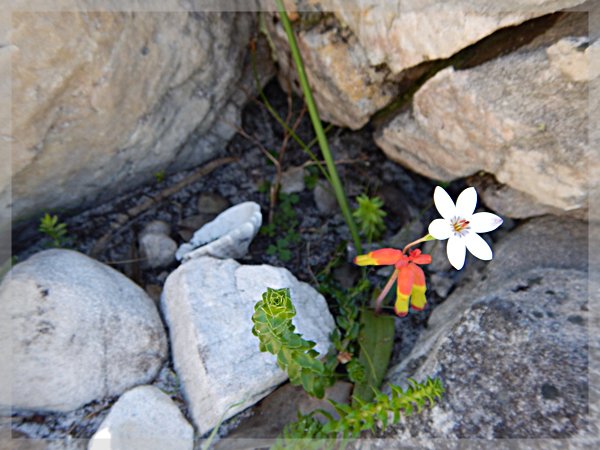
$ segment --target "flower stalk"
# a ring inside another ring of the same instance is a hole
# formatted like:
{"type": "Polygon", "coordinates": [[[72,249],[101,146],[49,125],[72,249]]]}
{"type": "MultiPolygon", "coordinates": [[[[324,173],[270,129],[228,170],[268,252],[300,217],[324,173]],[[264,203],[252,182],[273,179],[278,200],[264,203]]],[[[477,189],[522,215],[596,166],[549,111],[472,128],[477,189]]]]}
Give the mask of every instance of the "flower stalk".
{"type": "Polygon", "coordinates": [[[292,56],[295,63],[300,84],[318,142],[325,161],[331,184],[338,203],[344,218],[349,228],[353,242],[358,253],[362,253],[362,247],[357,227],[352,215],[344,190],[337,172],[315,101],[313,97],[304,66],[303,62],[292,27],[284,7],[282,0],[276,0],[277,8],[285,31],[287,36],[292,56]]]}

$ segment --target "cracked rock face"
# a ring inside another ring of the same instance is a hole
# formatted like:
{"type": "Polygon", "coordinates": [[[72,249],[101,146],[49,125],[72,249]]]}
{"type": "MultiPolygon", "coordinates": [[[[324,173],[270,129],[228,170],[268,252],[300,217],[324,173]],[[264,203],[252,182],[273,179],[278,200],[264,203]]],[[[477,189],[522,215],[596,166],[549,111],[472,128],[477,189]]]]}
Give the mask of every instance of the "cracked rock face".
{"type": "Polygon", "coordinates": [[[103,397],[118,395],[133,386],[149,382],[154,378],[167,354],[166,335],[156,307],[143,290],[117,271],[77,252],[65,250],[47,250],[34,255],[16,266],[8,273],[0,287],[0,309],[3,315],[0,325],[0,348],[13,353],[8,368],[2,367],[12,382],[12,390],[1,389],[0,409],[12,404],[14,409],[44,412],[66,412],[103,397]]]}
{"type": "MultiPolygon", "coordinates": [[[[239,123],[239,110],[246,96],[238,89],[243,73],[247,45],[255,22],[252,13],[164,12],[15,12],[12,16],[11,44],[0,50],[11,58],[12,74],[12,208],[14,217],[28,216],[41,208],[76,207],[112,197],[152,179],[156,172],[191,167],[212,158],[235,132],[235,127],[225,123],[239,123]]],[[[7,187],[4,180],[0,186],[1,208],[8,207],[7,187]]]]}
{"type": "MultiPolygon", "coordinates": [[[[290,0],[285,2],[288,11],[296,9],[303,12],[296,24],[297,39],[319,110],[325,120],[341,126],[358,129],[365,125],[373,114],[387,106],[413,82],[429,69],[431,63],[449,58],[500,29],[520,24],[528,20],[583,3],[583,0],[540,0],[520,1],[466,0],[440,1],[408,0],[384,2],[377,0],[290,0]]],[[[289,80],[296,80],[294,65],[290,62],[288,45],[281,25],[273,15],[266,20],[279,64],[281,85],[286,89],[289,80]]],[[[272,2],[261,0],[262,6],[272,11],[272,2]]]]}
{"type": "Polygon", "coordinates": [[[501,215],[524,217],[551,212],[572,212],[580,216],[587,207],[589,174],[600,170],[600,163],[587,139],[589,87],[586,77],[595,75],[591,70],[577,75],[566,71],[567,65],[572,72],[583,67],[581,53],[598,46],[586,38],[564,38],[559,32],[570,34],[585,31],[587,26],[587,15],[581,14],[579,30],[574,22],[563,22],[547,33],[560,35],[538,46],[533,44],[518,51],[470,69],[457,71],[450,67],[439,72],[424,84],[414,97],[411,110],[402,112],[376,132],[376,142],[390,158],[430,178],[448,181],[485,171],[508,187],[498,196],[483,194],[501,215]],[[577,52],[571,44],[583,41],[577,52]],[[518,202],[509,202],[508,197],[518,202]],[[572,64],[565,62],[571,58],[572,64]]]}
{"type": "Polygon", "coordinates": [[[259,352],[259,341],[252,333],[254,306],[268,287],[276,289],[288,287],[297,313],[293,321],[297,331],[306,339],[316,342],[316,350],[323,355],[330,347],[329,336],[335,325],[324,298],[308,284],[298,281],[288,270],[265,265],[255,266],[241,265],[232,259],[222,260],[206,256],[188,261],[171,274],[166,281],[161,302],[161,307],[169,330],[173,360],[194,422],[200,434],[207,432],[219,423],[222,416],[229,418],[260,400],[288,377],[277,365],[275,355],[259,352]]]}
{"type": "Polygon", "coordinates": [[[432,438],[498,439],[503,438],[570,438],[588,429],[588,327],[589,320],[587,256],[587,228],[584,222],[553,217],[535,219],[511,232],[496,247],[494,260],[468,284],[457,289],[431,316],[428,329],[417,343],[411,355],[389,372],[387,381],[403,385],[409,376],[421,381],[428,376],[440,377],[446,389],[443,399],[432,409],[404,420],[400,426],[394,427],[387,436],[400,441],[417,439],[424,443],[424,448],[434,448],[432,438]]]}

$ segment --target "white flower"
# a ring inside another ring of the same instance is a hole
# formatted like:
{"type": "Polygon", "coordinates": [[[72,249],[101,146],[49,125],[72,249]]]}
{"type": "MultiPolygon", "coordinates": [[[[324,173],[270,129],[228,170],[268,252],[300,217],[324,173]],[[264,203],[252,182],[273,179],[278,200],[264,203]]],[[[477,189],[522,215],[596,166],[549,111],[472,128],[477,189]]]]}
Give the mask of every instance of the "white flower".
{"type": "Polygon", "coordinates": [[[494,214],[486,212],[474,213],[477,202],[477,194],[475,188],[471,187],[464,190],[459,196],[455,205],[451,198],[444,189],[438,186],[434,192],[434,202],[438,211],[443,218],[434,220],[429,226],[428,231],[430,235],[439,240],[449,239],[447,246],[447,255],[451,265],[459,271],[464,265],[467,248],[475,257],[484,260],[492,260],[492,254],[490,246],[477,233],[489,232],[499,227],[504,222],[501,218],[494,214]]]}

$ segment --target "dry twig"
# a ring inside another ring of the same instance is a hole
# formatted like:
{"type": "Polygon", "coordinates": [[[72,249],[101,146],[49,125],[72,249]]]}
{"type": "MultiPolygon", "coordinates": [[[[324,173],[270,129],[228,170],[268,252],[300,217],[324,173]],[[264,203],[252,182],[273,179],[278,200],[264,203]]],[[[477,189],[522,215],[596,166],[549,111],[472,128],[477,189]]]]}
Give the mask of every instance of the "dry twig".
{"type": "Polygon", "coordinates": [[[149,198],[141,204],[127,210],[125,215],[109,225],[111,229],[98,240],[91,251],[91,256],[95,257],[102,252],[115,233],[119,231],[125,224],[141,214],[179,191],[185,187],[197,181],[223,165],[237,161],[239,158],[229,157],[224,157],[209,162],[188,176],[172,186],[166,188],[154,196],[149,198]]]}

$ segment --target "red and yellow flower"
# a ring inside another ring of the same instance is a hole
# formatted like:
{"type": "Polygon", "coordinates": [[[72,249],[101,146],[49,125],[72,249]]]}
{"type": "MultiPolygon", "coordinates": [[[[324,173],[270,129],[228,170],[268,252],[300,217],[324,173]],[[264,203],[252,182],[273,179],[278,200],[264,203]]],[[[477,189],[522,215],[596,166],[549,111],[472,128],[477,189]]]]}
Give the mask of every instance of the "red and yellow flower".
{"type": "Polygon", "coordinates": [[[378,249],[367,254],[358,256],[354,259],[354,263],[360,266],[364,266],[373,265],[377,266],[384,265],[394,265],[395,269],[383,290],[376,301],[376,310],[379,311],[383,300],[391,288],[393,283],[397,281],[397,291],[396,300],[394,308],[396,314],[401,317],[407,316],[409,308],[409,302],[413,310],[422,311],[426,305],[426,299],[425,295],[426,289],[425,276],[423,270],[418,266],[431,263],[431,256],[426,254],[422,254],[421,250],[412,250],[406,255],[403,251],[390,248],[378,249]]]}

